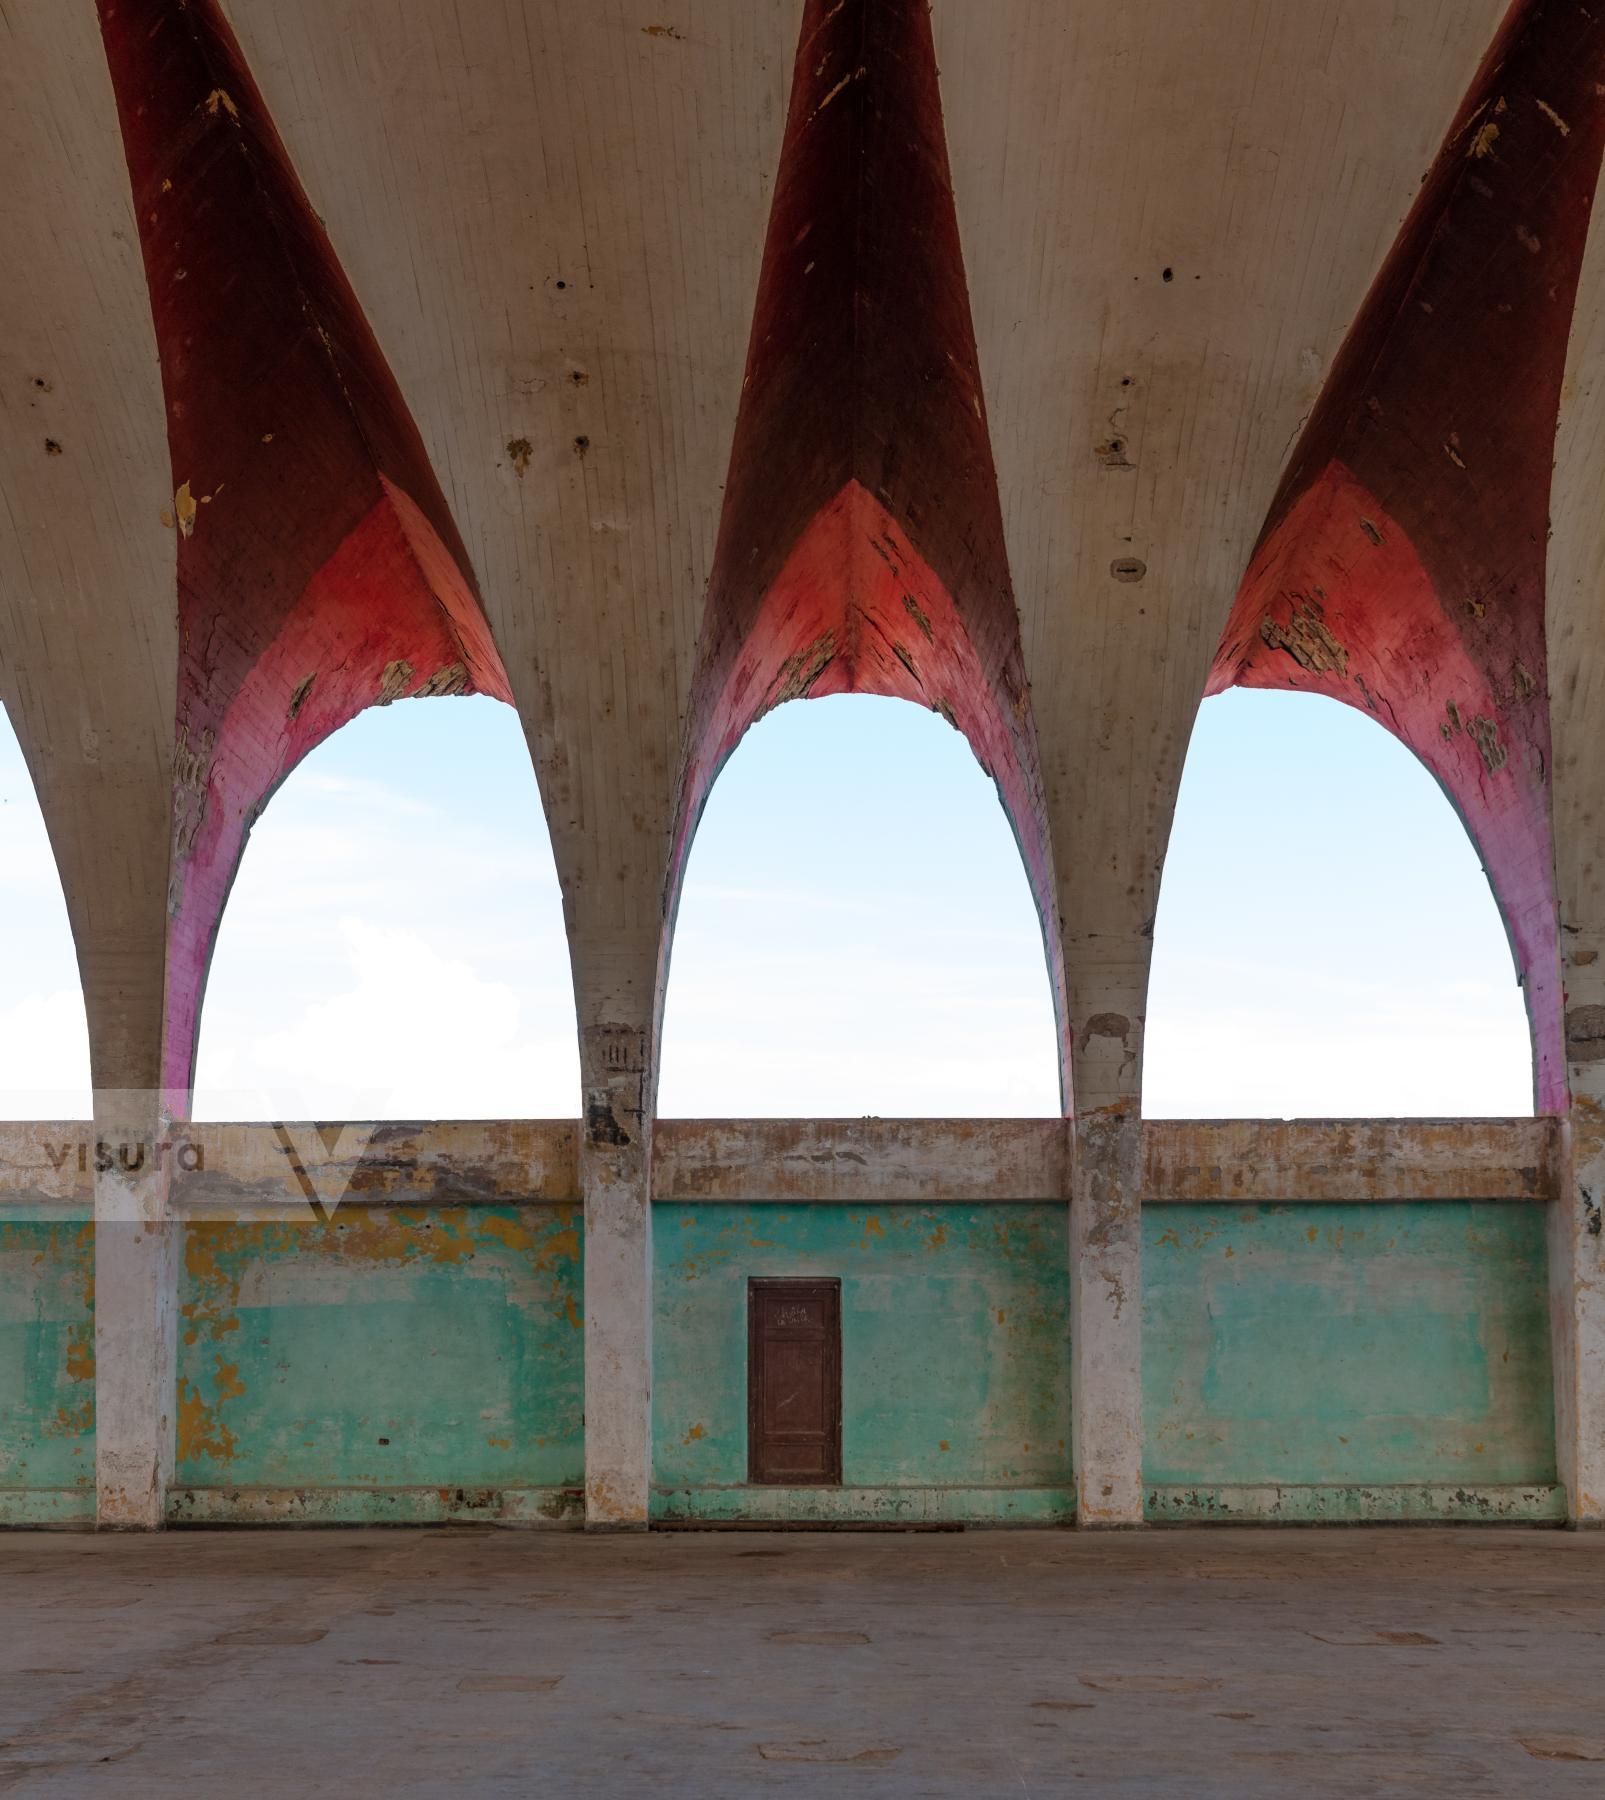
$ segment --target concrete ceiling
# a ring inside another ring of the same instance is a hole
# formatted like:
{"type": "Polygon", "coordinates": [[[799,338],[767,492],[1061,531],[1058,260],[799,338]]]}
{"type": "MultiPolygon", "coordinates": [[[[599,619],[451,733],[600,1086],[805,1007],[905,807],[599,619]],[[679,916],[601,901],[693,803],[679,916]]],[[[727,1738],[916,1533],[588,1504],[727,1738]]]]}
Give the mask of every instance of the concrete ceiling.
{"type": "Polygon", "coordinates": [[[1483,848],[1530,994],[1544,1105],[1565,1099],[1559,921],[1595,903],[1601,760],[1587,748],[1605,650],[1597,617],[1605,284],[1589,224],[1605,126],[1605,27],[1570,0],[1171,0],[461,0],[0,0],[1,219],[10,253],[0,305],[0,686],[41,793],[79,941],[98,1087],[164,1084],[183,1106],[209,949],[249,824],[296,759],[365,705],[419,693],[491,691],[518,705],[548,810],[568,918],[588,1084],[622,1059],[648,1081],[682,855],[719,761],[767,706],[812,692],[889,691],[945,711],[999,782],[1035,886],[1077,1106],[1121,1105],[1138,1092],[1151,925],[1181,765],[1201,695],[1233,681],[1314,688],[1366,709],[1434,768],[1483,848]],[[1549,785],[1566,777],[1558,889],[1549,785]],[[1564,456],[1545,544],[1554,432],[1564,456]],[[1564,642],[1544,607],[1566,585],[1564,642]]]}

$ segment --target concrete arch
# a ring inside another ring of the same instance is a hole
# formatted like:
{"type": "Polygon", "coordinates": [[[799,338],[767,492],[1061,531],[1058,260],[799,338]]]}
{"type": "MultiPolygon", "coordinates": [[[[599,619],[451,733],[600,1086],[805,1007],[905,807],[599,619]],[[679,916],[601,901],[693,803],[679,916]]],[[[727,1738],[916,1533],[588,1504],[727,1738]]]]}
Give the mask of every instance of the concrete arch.
{"type": "Polygon", "coordinates": [[[1519,1116],[1532,1110],[1533,1047],[1504,922],[1474,844],[1450,798],[1408,749],[1367,714],[1316,695],[1236,690],[1204,702],[1189,748],[1156,916],[1143,1101],[1145,1118],[1207,1117],[1519,1116]]]}
{"type": "Polygon", "coordinates": [[[660,1102],[664,1116],[1056,1116],[1060,1105],[1050,973],[1027,873],[1004,810],[965,740],[929,710],[883,697],[839,696],[780,707],[752,728],[720,773],[688,859],[666,995],[660,1102]]]}
{"type": "Polygon", "coordinates": [[[93,1102],[83,990],[58,867],[31,776],[4,706],[0,706],[0,907],[5,915],[4,952],[0,957],[0,1119],[89,1117],[93,1102]]]}
{"type": "Polygon", "coordinates": [[[204,1119],[513,1119],[577,1117],[580,1099],[573,992],[560,894],[544,817],[516,712],[485,697],[368,709],[314,749],[282,783],[252,833],[222,917],[201,1022],[195,1116],[204,1119]]]}

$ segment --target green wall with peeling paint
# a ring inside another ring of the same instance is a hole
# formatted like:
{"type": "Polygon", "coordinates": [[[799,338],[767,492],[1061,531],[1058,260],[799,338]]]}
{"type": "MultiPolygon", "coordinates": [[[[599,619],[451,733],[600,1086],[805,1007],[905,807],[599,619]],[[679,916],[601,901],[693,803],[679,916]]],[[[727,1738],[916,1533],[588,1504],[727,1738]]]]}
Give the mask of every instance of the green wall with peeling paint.
{"type": "Polygon", "coordinates": [[[716,1518],[1055,1518],[1071,1512],[1067,1226],[1061,1205],[855,1206],[709,1203],[655,1206],[654,1511],[658,1516],[716,1518]],[[747,1282],[750,1276],[839,1276],[842,1285],[843,1489],[747,1488],[747,1282]]]}
{"type": "MultiPolygon", "coordinates": [[[[1165,1517],[1243,1515],[1244,1503],[1221,1502],[1220,1489],[1279,1486],[1328,1492],[1313,1516],[1486,1516],[1483,1502],[1451,1503],[1456,1492],[1509,1487],[1528,1495],[1503,1516],[1550,1516],[1555,1467],[1544,1217],[1542,1206],[1468,1201],[1416,1204],[1165,1205],[1144,1213],[1144,1311],[1145,1475],[1151,1512],[1165,1517]],[[1398,1510],[1389,1494],[1356,1490],[1416,1490],[1420,1503],[1398,1510]]],[[[1294,1499],[1258,1503],[1264,1515],[1302,1516],[1294,1499]]]]}
{"type": "MultiPolygon", "coordinates": [[[[342,1210],[327,1223],[192,1223],[186,1228],[181,1300],[176,1484],[179,1488],[479,1490],[493,1509],[501,1491],[579,1487],[583,1480],[583,1364],[581,1222],[576,1206],[342,1210]]],[[[386,1510],[352,1499],[350,1517],[407,1517],[407,1506],[386,1510]]],[[[310,1517],[340,1517],[340,1507],[322,1501],[310,1517]]],[[[181,1499],[178,1510],[206,1517],[206,1506],[181,1499]]],[[[441,1516],[432,1497],[418,1516],[441,1516]]]]}
{"type": "Polygon", "coordinates": [[[94,1244],[92,1224],[17,1220],[0,1223],[0,1494],[0,1517],[20,1523],[91,1516],[94,1508],[94,1244]]]}

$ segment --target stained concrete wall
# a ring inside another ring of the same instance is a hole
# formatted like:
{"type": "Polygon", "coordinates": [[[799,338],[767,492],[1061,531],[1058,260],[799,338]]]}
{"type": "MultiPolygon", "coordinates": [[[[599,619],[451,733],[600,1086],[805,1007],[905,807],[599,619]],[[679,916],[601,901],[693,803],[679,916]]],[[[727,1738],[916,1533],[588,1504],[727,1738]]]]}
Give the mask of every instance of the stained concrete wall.
{"type": "Polygon", "coordinates": [[[1424,1204],[1175,1205],[1147,1208],[1144,1219],[1144,1472],[1150,1518],[1552,1517],[1558,1513],[1543,1206],[1449,1200],[1424,1204]]]}
{"type": "Polygon", "coordinates": [[[583,1466],[582,1251],[577,1207],[345,1208],[327,1223],[192,1222],[186,1227],[179,1360],[177,1486],[169,1511],[179,1518],[433,1519],[447,1517],[561,1518],[577,1509],[583,1466]]]}
{"type": "MultiPolygon", "coordinates": [[[[665,1123],[654,1138],[655,1514],[661,1519],[1058,1520],[1073,1516],[1066,1131],[1054,1121],[734,1121],[665,1123]],[[843,1279],[846,1486],[834,1491],[746,1487],[746,1277],[791,1274],[843,1279]]],[[[1553,1121],[1154,1122],[1144,1126],[1141,1223],[1143,1404],[1131,1407],[1133,1437],[1147,1438],[1142,1503],[1150,1519],[1560,1518],[1545,1293],[1545,1226],[1559,1181],[1553,1121]]],[[[174,1192],[187,1252],[179,1281],[178,1468],[166,1515],[175,1520],[576,1519],[584,1464],[584,1295],[575,1124],[200,1126],[174,1192]]],[[[94,1516],[93,1130],[48,1122],[0,1126],[0,1524],[72,1521],[94,1516]]]]}
{"type": "Polygon", "coordinates": [[[661,1204],[655,1208],[654,1515],[663,1518],[1056,1519],[1071,1514],[1067,1228],[1063,1206],[995,1204],[964,1206],[661,1204]],[[843,1486],[840,1490],[747,1487],[747,1282],[750,1276],[838,1276],[842,1284],[843,1486]]]}
{"type": "Polygon", "coordinates": [[[7,1523],[47,1523],[94,1517],[94,1245],[92,1224],[5,1219],[0,1222],[0,1519],[7,1523]]]}

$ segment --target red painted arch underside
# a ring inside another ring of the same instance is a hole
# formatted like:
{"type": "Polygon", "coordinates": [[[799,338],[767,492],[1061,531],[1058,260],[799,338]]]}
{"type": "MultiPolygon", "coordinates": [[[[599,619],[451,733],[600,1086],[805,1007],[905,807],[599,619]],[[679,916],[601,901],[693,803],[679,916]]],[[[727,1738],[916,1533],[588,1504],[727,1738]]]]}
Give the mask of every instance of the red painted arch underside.
{"type": "Polygon", "coordinates": [[[1335,463],[1308,488],[1261,547],[1241,590],[1210,692],[1235,685],[1321,693],[1364,711],[1409,746],[1443,786],[1477,843],[1502,908],[1525,989],[1537,1052],[1537,1093],[1544,1111],[1561,1104],[1565,1071],[1558,1060],[1561,1002],[1555,956],[1554,895],[1547,792],[1548,720],[1537,678],[1516,658],[1510,681],[1497,689],[1444,612],[1437,588],[1405,530],[1347,468],[1335,463]]]}
{"type": "Polygon", "coordinates": [[[1020,845],[1043,928],[1068,1099],[1070,1048],[1053,858],[949,169],[938,73],[926,0],[807,0],[761,272],[720,530],[694,677],[665,913],[671,920],[693,831],[717,771],[752,722],[785,700],[849,692],[902,698],[943,713],[964,735],[994,780],[1020,845]]]}
{"type": "Polygon", "coordinates": [[[415,425],[215,0],[99,0],[102,35],[117,101],[161,364],[175,500],[165,521],[176,532],[179,660],[162,1079],[171,1111],[187,1109],[202,996],[218,923],[251,824],[276,787],[307,752],[369,704],[419,693],[509,693],[459,538],[415,425]]]}
{"type": "MultiPolygon", "coordinates": [[[[675,848],[674,891],[678,889],[692,833],[717,773],[752,723],[785,701],[854,693],[902,699],[938,712],[965,735],[990,777],[1015,828],[1035,895],[1052,894],[1052,865],[1041,820],[1041,796],[1035,769],[1023,766],[1017,744],[1026,705],[1023,689],[1007,717],[950,593],[887,510],[854,480],[824,508],[804,533],[767,593],[707,714],[686,775],[685,809],[675,848]]],[[[1058,948],[1049,940],[1050,964],[1058,948]]]]}

